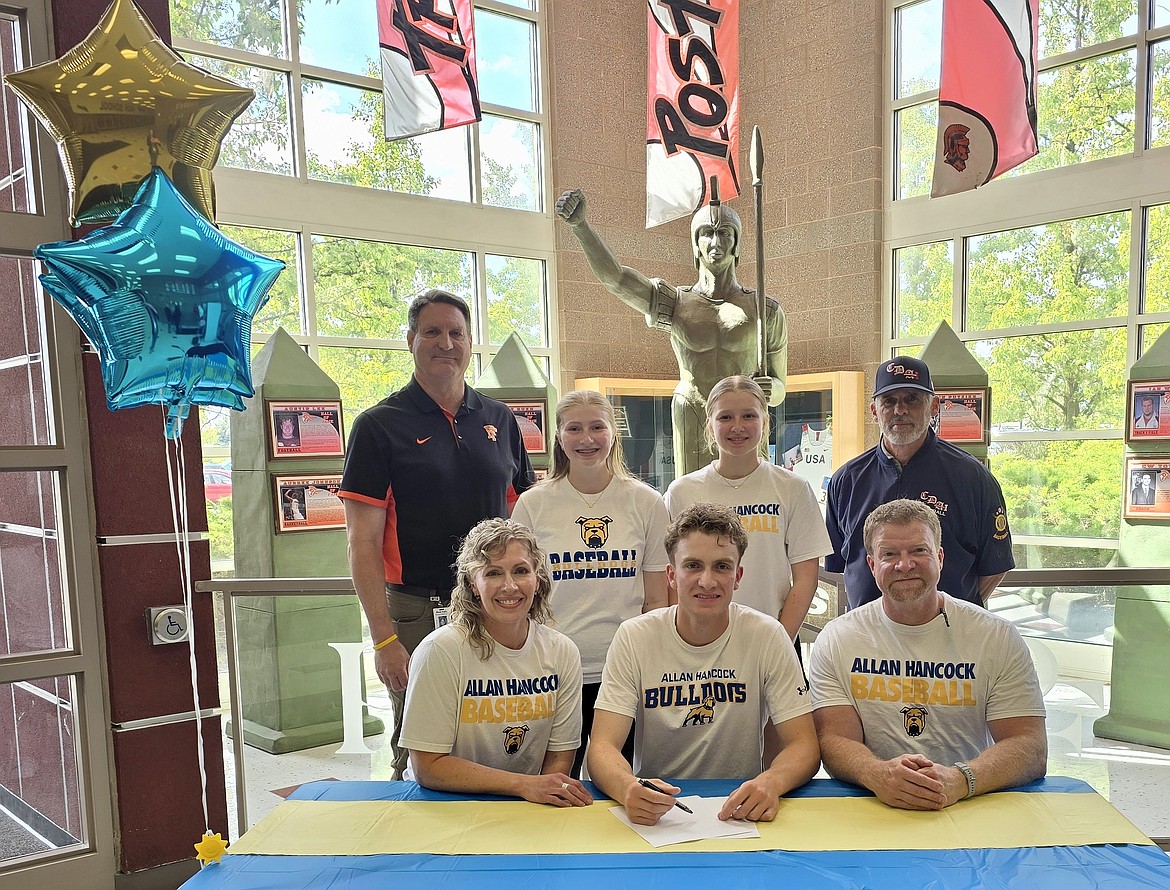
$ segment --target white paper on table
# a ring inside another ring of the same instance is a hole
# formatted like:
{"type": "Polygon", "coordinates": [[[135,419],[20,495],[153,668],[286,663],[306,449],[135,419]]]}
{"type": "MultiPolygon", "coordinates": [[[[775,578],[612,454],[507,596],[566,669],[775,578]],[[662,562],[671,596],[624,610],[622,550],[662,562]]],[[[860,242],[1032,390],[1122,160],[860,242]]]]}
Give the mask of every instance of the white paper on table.
{"type": "Polygon", "coordinates": [[[688,814],[676,806],[662,816],[657,824],[650,826],[633,823],[629,818],[624,807],[619,806],[610,809],[611,813],[654,847],[658,847],[704,839],[745,837],[761,837],[755,823],[742,820],[720,821],[717,816],[727,798],[705,798],[697,796],[675,798],[693,810],[693,814],[688,814]]]}

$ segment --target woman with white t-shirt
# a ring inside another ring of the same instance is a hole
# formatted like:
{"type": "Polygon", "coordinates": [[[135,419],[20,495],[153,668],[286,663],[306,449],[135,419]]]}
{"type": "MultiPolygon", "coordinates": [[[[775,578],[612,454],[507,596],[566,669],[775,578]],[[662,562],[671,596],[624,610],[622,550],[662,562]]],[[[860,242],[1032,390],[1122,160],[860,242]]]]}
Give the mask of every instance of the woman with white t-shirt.
{"type": "Polygon", "coordinates": [[[548,557],[552,583],[552,609],[559,629],[579,646],[583,666],[582,743],[573,766],[573,776],[579,776],[606,654],[621,621],[668,604],[665,568],[668,561],[664,546],[667,512],[660,493],[631,476],[625,465],[612,407],[606,398],[595,391],[573,391],[561,398],[555,411],[556,431],[551,475],[521,495],[511,518],[533,529],[548,557]]]}
{"type": "Polygon", "coordinates": [[[708,444],[718,455],[709,466],[673,481],[664,498],[672,518],[694,503],[704,502],[721,504],[736,509],[748,533],[749,543],[742,560],[743,575],[734,600],[779,619],[794,642],[816,591],[819,558],[833,550],[815,496],[807,480],[766,460],[769,423],[766,399],[758,384],[746,376],[725,377],[712,388],[706,403],[708,444]]]}
{"type": "Polygon", "coordinates": [[[580,656],[573,642],[550,626],[549,596],[551,584],[541,549],[530,529],[510,520],[495,518],[479,522],[463,540],[456,562],[456,588],[451,592],[450,623],[429,634],[412,654],[400,743],[410,754],[409,776],[428,788],[455,792],[511,795],[556,806],[589,806],[593,798],[581,783],[568,775],[580,737],[580,656]]]}

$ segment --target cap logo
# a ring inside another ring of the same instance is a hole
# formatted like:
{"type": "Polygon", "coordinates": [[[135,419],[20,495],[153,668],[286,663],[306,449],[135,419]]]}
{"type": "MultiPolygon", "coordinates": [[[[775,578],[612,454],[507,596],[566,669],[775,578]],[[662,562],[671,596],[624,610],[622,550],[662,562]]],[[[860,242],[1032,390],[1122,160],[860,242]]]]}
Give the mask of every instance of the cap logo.
{"type": "Polygon", "coordinates": [[[902,365],[891,362],[887,364],[885,369],[887,373],[902,376],[909,380],[919,380],[919,373],[913,369],[909,369],[902,365]]]}

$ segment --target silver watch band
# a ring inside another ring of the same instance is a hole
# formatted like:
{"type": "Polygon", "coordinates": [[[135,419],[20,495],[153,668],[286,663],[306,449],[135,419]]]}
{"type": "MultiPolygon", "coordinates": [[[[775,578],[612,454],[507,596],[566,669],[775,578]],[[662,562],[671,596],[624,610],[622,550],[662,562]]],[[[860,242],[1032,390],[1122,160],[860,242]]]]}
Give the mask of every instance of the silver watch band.
{"type": "Polygon", "coordinates": [[[957,761],[954,765],[965,777],[967,784],[967,793],[965,799],[974,796],[976,792],[976,785],[974,773],[966,763],[957,761]]]}

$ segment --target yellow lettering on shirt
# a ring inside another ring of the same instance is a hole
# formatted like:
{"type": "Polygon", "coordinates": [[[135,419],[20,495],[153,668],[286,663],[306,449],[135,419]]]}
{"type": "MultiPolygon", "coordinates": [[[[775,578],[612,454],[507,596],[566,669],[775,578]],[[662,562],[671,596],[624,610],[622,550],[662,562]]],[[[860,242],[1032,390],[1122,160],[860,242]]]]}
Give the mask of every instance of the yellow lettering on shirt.
{"type": "Polygon", "coordinates": [[[459,722],[464,724],[483,723],[514,723],[551,717],[554,713],[554,693],[545,693],[532,696],[514,696],[474,699],[464,699],[460,709],[459,722]]]}
{"type": "Polygon", "coordinates": [[[943,705],[969,707],[977,706],[972,681],[942,680],[929,681],[919,678],[902,678],[851,674],[850,679],[851,693],[854,700],[884,701],[918,705],[943,705]]]}

